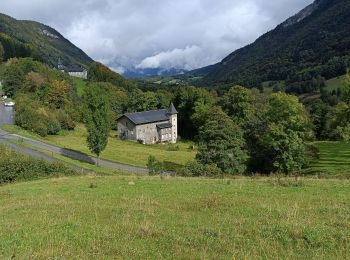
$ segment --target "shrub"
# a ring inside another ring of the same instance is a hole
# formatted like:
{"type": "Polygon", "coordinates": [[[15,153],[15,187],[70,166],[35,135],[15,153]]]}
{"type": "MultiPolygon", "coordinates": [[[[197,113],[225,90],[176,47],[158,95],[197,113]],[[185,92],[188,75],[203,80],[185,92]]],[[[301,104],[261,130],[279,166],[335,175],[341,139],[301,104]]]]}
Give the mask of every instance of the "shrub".
{"type": "Polygon", "coordinates": [[[219,168],[214,164],[210,164],[208,165],[202,164],[196,161],[195,161],[185,164],[187,165],[178,172],[178,173],[183,176],[190,177],[199,177],[203,176],[208,177],[218,177],[222,176],[222,172],[220,168],[219,168]]]}
{"type": "Polygon", "coordinates": [[[148,160],[147,167],[149,171],[149,175],[153,175],[152,176],[160,174],[164,171],[164,168],[163,163],[160,162],[156,160],[157,159],[153,156],[149,156],[148,160]]]}
{"type": "Polygon", "coordinates": [[[47,129],[47,134],[50,135],[57,135],[61,130],[61,126],[59,122],[53,114],[51,114],[48,118],[46,123],[47,129]]]}
{"type": "Polygon", "coordinates": [[[43,123],[39,121],[39,122],[36,123],[33,128],[32,131],[43,137],[46,137],[48,134],[48,130],[47,126],[43,123]]]}
{"type": "Polygon", "coordinates": [[[20,154],[12,151],[8,149],[4,146],[0,144],[0,184],[6,183],[10,183],[21,180],[32,180],[45,177],[52,177],[56,176],[65,175],[70,176],[77,175],[77,173],[61,163],[56,162],[52,163],[45,162],[44,160],[27,157],[20,154]]]}

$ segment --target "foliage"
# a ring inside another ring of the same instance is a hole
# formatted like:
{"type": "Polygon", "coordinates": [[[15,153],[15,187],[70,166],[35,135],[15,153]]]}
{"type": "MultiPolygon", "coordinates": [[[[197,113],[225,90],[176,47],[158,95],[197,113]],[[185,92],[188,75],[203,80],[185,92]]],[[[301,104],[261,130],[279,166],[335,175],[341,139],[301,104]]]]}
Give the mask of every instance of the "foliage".
{"type": "Polygon", "coordinates": [[[252,172],[271,173],[273,172],[289,174],[295,172],[300,172],[306,163],[305,154],[305,141],[311,138],[311,124],[305,107],[299,102],[297,97],[292,96],[282,93],[275,93],[270,96],[265,109],[258,116],[259,120],[251,124],[247,136],[249,149],[251,157],[250,166],[252,172]]]}
{"type": "Polygon", "coordinates": [[[76,175],[76,173],[72,170],[60,163],[48,163],[42,160],[28,157],[19,154],[8,149],[4,146],[0,144],[0,184],[9,183],[24,180],[32,180],[40,178],[57,176],[64,175],[76,175]]]}
{"type": "Polygon", "coordinates": [[[204,126],[200,128],[199,137],[199,147],[197,157],[196,157],[199,163],[210,165],[214,164],[225,173],[230,174],[241,174],[245,172],[246,168],[246,163],[248,156],[245,147],[245,141],[243,136],[243,132],[238,125],[233,122],[219,107],[215,107],[210,114],[208,120],[204,126]]]}
{"type": "Polygon", "coordinates": [[[88,118],[86,126],[88,131],[87,142],[88,146],[92,153],[96,154],[98,158],[103,150],[107,147],[108,140],[110,129],[110,122],[108,116],[108,99],[105,92],[97,85],[93,84],[90,84],[86,91],[85,96],[85,101],[89,112],[87,116],[88,118]]]}
{"type": "Polygon", "coordinates": [[[246,88],[239,86],[234,86],[223,96],[220,103],[223,109],[233,120],[239,124],[245,123],[248,119],[254,112],[254,108],[253,104],[255,100],[255,96],[252,91],[246,88]]]}
{"type": "Polygon", "coordinates": [[[180,87],[175,90],[174,104],[178,111],[178,123],[179,135],[185,138],[192,139],[198,134],[199,127],[204,123],[206,115],[208,108],[212,106],[215,102],[216,96],[206,90],[201,88],[189,87],[180,87]]]}
{"type": "Polygon", "coordinates": [[[186,163],[185,167],[181,168],[178,172],[179,175],[189,177],[209,177],[209,178],[213,177],[217,178],[222,176],[222,172],[220,168],[215,164],[203,164],[196,161],[186,163]]]}
{"type": "Polygon", "coordinates": [[[147,164],[147,167],[149,171],[149,175],[151,175],[152,176],[161,174],[164,170],[164,167],[162,163],[157,160],[155,156],[149,156],[147,164]]]}
{"type": "Polygon", "coordinates": [[[97,62],[93,62],[90,66],[88,72],[88,80],[92,82],[107,82],[124,89],[130,91],[136,88],[136,85],[132,82],[124,78],[120,75],[118,73],[114,72],[107,67],[102,64],[97,62]]]}

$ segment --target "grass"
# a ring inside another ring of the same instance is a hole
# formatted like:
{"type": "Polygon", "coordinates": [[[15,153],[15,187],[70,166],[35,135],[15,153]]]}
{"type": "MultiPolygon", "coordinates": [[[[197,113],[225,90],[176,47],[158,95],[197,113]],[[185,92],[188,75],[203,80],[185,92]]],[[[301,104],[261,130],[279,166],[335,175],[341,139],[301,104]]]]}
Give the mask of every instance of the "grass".
{"type": "Polygon", "coordinates": [[[71,77],[72,81],[76,88],[77,94],[80,97],[82,97],[85,92],[86,87],[87,83],[87,82],[80,78],[75,77],[71,77]]]}
{"type": "Polygon", "coordinates": [[[331,79],[326,81],[326,88],[330,91],[336,90],[341,87],[342,87],[344,83],[343,82],[343,81],[345,77],[345,76],[346,75],[334,78],[331,79]]]}
{"type": "MultiPolygon", "coordinates": [[[[164,162],[168,170],[172,170],[184,165],[189,161],[194,159],[196,152],[188,148],[191,143],[179,141],[177,145],[180,149],[177,151],[169,151],[169,145],[144,145],[129,141],[124,141],[120,140],[115,137],[116,133],[112,131],[106,150],[102,154],[100,158],[116,162],[141,167],[146,167],[147,165],[148,157],[151,155],[155,156],[158,160],[164,162]]],[[[86,137],[87,135],[86,130],[83,125],[78,125],[75,131],[65,132],[56,136],[50,136],[43,138],[22,129],[16,126],[3,126],[2,128],[10,132],[46,142],[60,147],[75,150],[92,156],[86,144],[86,137]]]]}
{"type": "MultiPolygon", "coordinates": [[[[13,257],[21,259],[73,258],[78,259],[110,259],[114,258],[137,259],[175,258],[188,259],[346,259],[350,250],[350,181],[306,179],[301,179],[297,185],[280,185],[273,179],[256,179],[240,178],[229,180],[223,180],[146,177],[80,177],[60,178],[8,185],[0,187],[0,258],[9,259],[13,257]]],[[[292,179],[285,183],[294,184],[292,179]]]]}
{"type": "Polygon", "coordinates": [[[319,158],[312,160],[308,173],[312,173],[317,174],[321,173],[329,175],[345,175],[350,176],[350,143],[342,142],[316,142],[315,144],[319,151],[319,158]]]}

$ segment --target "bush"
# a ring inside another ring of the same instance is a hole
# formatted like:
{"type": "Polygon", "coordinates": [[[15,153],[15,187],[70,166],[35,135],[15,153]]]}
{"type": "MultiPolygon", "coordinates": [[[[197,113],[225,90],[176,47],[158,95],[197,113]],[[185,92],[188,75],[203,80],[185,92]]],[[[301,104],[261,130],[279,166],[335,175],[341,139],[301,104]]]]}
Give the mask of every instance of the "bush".
{"type": "Polygon", "coordinates": [[[76,125],[75,124],[71,117],[63,110],[58,110],[56,114],[57,120],[59,121],[60,125],[61,128],[65,130],[74,130],[76,125]]]}
{"type": "Polygon", "coordinates": [[[66,166],[58,162],[54,163],[49,163],[44,161],[44,160],[27,157],[20,154],[12,151],[8,149],[4,146],[0,144],[0,184],[6,183],[10,183],[15,182],[21,180],[32,180],[40,178],[57,176],[64,175],[70,176],[77,175],[77,173],[66,166]]]}
{"type": "Polygon", "coordinates": [[[218,177],[222,176],[222,172],[220,168],[219,168],[214,164],[207,165],[199,163],[200,162],[195,161],[185,164],[187,165],[178,172],[178,174],[183,176],[190,177],[202,177],[200,176],[207,177],[218,177]]]}
{"type": "Polygon", "coordinates": [[[147,167],[149,171],[149,175],[153,175],[152,176],[161,174],[164,170],[164,168],[163,163],[160,162],[156,160],[157,159],[153,156],[149,156],[148,160],[147,167]]]}
{"type": "Polygon", "coordinates": [[[50,135],[57,135],[61,130],[61,126],[58,120],[51,114],[48,118],[48,119],[46,123],[47,129],[47,134],[50,135]]]}

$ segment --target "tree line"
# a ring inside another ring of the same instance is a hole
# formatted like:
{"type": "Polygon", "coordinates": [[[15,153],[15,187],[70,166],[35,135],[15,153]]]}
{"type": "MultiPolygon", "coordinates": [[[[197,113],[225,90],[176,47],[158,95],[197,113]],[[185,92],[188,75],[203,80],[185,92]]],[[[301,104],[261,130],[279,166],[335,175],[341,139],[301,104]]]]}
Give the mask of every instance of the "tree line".
{"type": "Polygon", "coordinates": [[[311,102],[303,104],[298,97],[281,92],[269,93],[256,89],[248,89],[241,86],[233,86],[226,92],[219,94],[214,90],[190,86],[176,86],[153,91],[140,89],[136,83],[124,79],[101,64],[93,64],[89,70],[89,77],[82,96],[78,96],[76,83],[68,75],[29,58],[23,59],[11,59],[4,64],[1,72],[4,83],[4,90],[16,98],[15,123],[24,128],[44,136],[57,134],[62,130],[73,130],[77,122],[86,124],[89,135],[87,142],[90,150],[99,156],[107,144],[110,129],[116,129],[117,118],[127,112],[141,111],[165,108],[173,101],[178,111],[178,127],[181,138],[196,141],[198,148],[197,161],[189,163],[183,170],[181,174],[195,176],[206,174],[213,175],[223,174],[264,173],[284,173],[288,174],[300,172],[303,167],[307,165],[307,153],[313,149],[308,144],[315,140],[350,140],[350,75],[346,77],[342,88],[336,93],[325,92],[311,102]]]}

